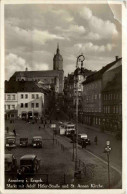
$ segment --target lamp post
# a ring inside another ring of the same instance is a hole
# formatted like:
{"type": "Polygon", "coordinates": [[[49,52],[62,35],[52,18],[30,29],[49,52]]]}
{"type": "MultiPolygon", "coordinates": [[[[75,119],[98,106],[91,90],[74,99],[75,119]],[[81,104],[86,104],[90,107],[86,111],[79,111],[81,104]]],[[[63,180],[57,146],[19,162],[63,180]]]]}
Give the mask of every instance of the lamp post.
{"type": "Polygon", "coordinates": [[[108,180],[109,190],[110,188],[110,170],[109,161],[110,163],[109,159],[110,151],[111,151],[110,142],[108,139],[106,142],[105,153],[107,153],[108,169],[108,180]]]}
{"type": "Polygon", "coordinates": [[[78,112],[79,100],[78,89],[79,81],[79,77],[81,73],[83,65],[83,61],[85,60],[85,56],[84,58],[83,54],[82,54],[78,56],[77,59],[76,64],[75,77],[76,91],[76,139],[75,144],[76,142],[75,158],[75,172],[79,171],[78,170],[78,112]],[[81,62],[81,69],[79,66],[79,62],[81,62]]]}

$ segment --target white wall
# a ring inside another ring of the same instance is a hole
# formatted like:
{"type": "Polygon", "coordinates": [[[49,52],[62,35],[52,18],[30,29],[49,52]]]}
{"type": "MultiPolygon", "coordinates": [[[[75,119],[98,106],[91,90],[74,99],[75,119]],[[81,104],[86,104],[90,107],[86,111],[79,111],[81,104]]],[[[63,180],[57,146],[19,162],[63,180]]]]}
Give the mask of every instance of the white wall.
{"type": "Polygon", "coordinates": [[[39,92],[19,92],[18,95],[18,116],[21,117],[22,113],[22,112],[26,112],[26,113],[30,112],[35,113],[33,112],[38,112],[41,117],[41,115],[43,110],[44,104],[44,94],[39,92]],[[35,96],[34,100],[33,98],[32,100],[32,94],[34,94],[35,96]],[[28,103],[28,107],[26,109],[25,104],[26,103],[28,103]],[[36,107],[36,103],[39,103],[39,107],[36,107]],[[31,104],[34,103],[34,108],[32,108],[31,104]],[[21,108],[21,103],[23,103],[23,108],[21,108]],[[21,99],[21,95],[22,93],[24,97],[22,98],[21,99]],[[25,98],[25,95],[28,95],[28,98],[25,98]],[[37,100],[36,96],[37,94],[39,97],[37,100]]]}

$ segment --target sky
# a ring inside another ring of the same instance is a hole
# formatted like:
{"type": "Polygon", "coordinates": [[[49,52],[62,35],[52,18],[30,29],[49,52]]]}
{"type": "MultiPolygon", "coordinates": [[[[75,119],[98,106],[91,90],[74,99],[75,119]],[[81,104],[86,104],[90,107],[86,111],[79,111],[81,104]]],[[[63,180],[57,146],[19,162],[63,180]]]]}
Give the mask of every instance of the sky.
{"type": "MultiPolygon", "coordinates": [[[[20,4],[13,5],[5,5],[5,79],[8,80],[12,76],[15,71],[25,71],[26,67],[27,67],[29,71],[42,70],[49,70],[53,69],[53,57],[56,52],[57,44],[59,43],[60,52],[63,57],[63,67],[65,75],[74,71],[76,67],[76,60],[79,55],[82,54],[85,56],[84,67],[90,70],[98,70],[107,64],[115,60],[115,56],[121,56],[121,43],[122,39],[121,32],[121,24],[115,19],[110,7],[106,4],[54,4],[56,5],[50,4],[26,4],[28,5],[20,4]]],[[[121,15],[121,5],[114,5],[119,11],[119,15],[121,15]]]]}

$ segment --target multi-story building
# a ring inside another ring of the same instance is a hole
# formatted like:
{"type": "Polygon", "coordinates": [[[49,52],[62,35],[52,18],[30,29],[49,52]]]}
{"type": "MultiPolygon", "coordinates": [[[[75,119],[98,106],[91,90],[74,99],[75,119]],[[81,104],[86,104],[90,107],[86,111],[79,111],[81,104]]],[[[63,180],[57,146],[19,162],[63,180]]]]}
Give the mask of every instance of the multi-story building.
{"type": "Polygon", "coordinates": [[[11,94],[8,90],[6,94],[5,92],[5,116],[6,120],[9,116],[9,118],[16,118],[18,114],[18,110],[17,105],[18,107],[18,102],[17,93],[12,92],[11,94]]]}
{"type": "Polygon", "coordinates": [[[26,118],[31,117],[41,117],[44,111],[45,111],[44,98],[44,91],[35,84],[35,82],[27,82],[29,81],[17,82],[10,81],[5,83],[5,114],[6,118],[17,117],[17,116],[21,118],[24,117],[26,118]]]}
{"type": "Polygon", "coordinates": [[[94,73],[86,78],[86,81],[83,82],[83,99],[82,103],[83,109],[83,122],[89,125],[98,126],[96,127],[101,127],[101,122],[103,118],[103,112],[102,95],[102,91],[105,86],[106,86],[107,82],[113,80],[113,79],[118,71],[118,67],[121,66],[121,58],[116,58],[116,60],[102,68],[102,69],[95,73],[94,73]]]}
{"type": "Polygon", "coordinates": [[[85,69],[82,67],[81,69],[79,68],[76,69],[74,73],[68,74],[68,77],[65,78],[64,92],[65,104],[66,110],[69,114],[70,118],[75,117],[76,111],[76,101],[77,89],[78,91],[78,100],[79,116],[79,120],[81,120],[82,114],[82,97],[83,87],[82,83],[86,78],[86,77],[92,73],[92,71],[90,70],[85,69]],[[78,81],[77,78],[77,73],[78,75],[78,81]]]}
{"type": "Polygon", "coordinates": [[[56,53],[54,56],[53,61],[53,70],[41,71],[28,71],[27,67],[26,70],[27,71],[23,71],[15,72],[10,79],[10,80],[19,81],[33,81],[38,83],[50,89],[50,88],[54,88],[55,92],[57,93],[61,93],[63,92],[64,84],[64,78],[63,63],[63,59],[60,53],[60,50],[58,45],[56,53]]]}
{"type": "Polygon", "coordinates": [[[122,126],[122,68],[123,67],[119,66],[118,71],[115,75],[116,76],[112,79],[113,80],[108,82],[102,91],[102,103],[103,107],[102,108],[103,112],[102,129],[104,130],[108,130],[114,132],[118,131],[121,132],[122,126]]]}

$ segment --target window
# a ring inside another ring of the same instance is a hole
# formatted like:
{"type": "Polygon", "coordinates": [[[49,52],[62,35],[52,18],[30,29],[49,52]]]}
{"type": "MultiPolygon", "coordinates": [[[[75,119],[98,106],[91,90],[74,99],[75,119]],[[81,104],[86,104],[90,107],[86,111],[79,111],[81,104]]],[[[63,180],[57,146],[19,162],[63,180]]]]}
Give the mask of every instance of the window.
{"type": "Polygon", "coordinates": [[[12,105],[12,109],[15,109],[15,105],[12,105]]]}
{"type": "Polygon", "coordinates": [[[9,111],[10,109],[10,105],[7,105],[8,109],[9,111]]]}
{"type": "Polygon", "coordinates": [[[28,108],[28,103],[25,103],[25,108],[28,108]]]}
{"type": "Polygon", "coordinates": [[[36,108],[40,107],[39,106],[39,103],[36,103],[36,108]]]}
{"type": "Polygon", "coordinates": [[[101,122],[99,117],[99,125],[101,125],[101,122]]]}
{"type": "Polygon", "coordinates": [[[118,111],[118,106],[116,106],[116,111],[117,115],[118,113],[119,109],[118,111]]]}
{"type": "Polygon", "coordinates": [[[10,95],[7,95],[7,100],[10,100],[11,99],[10,95]]]}
{"type": "Polygon", "coordinates": [[[113,106],[113,113],[115,113],[115,106],[113,106]]]}
{"type": "Polygon", "coordinates": [[[36,99],[39,99],[39,95],[37,93],[36,95],[36,99]]]}
{"type": "Polygon", "coordinates": [[[21,99],[23,99],[23,94],[21,94],[21,99]]]}
{"type": "Polygon", "coordinates": [[[27,99],[28,98],[28,94],[25,94],[25,98],[27,99]]]}
{"type": "Polygon", "coordinates": [[[34,108],[34,103],[31,103],[31,107],[34,108]]]}
{"type": "Polygon", "coordinates": [[[110,113],[110,106],[108,106],[108,113],[110,113]]]}
{"type": "Polygon", "coordinates": [[[21,108],[23,108],[23,103],[21,103],[21,108]]]}
{"type": "Polygon", "coordinates": [[[97,99],[97,95],[95,93],[95,99],[97,99]]]}
{"type": "Polygon", "coordinates": [[[35,97],[33,93],[32,95],[32,99],[36,98],[35,97]]]}
{"type": "Polygon", "coordinates": [[[101,107],[99,107],[99,112],[101,112],[101,107]]]}
{"type": "Polygon", "coordinates": [[[12,99],[15,100],[15,95],[12,95],[12,99]]]}

